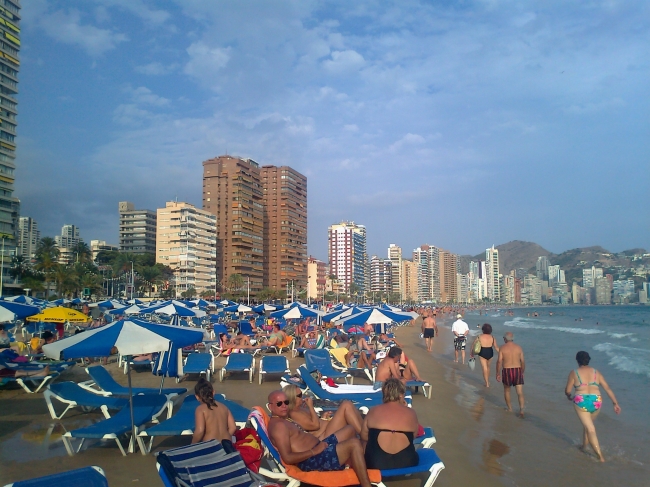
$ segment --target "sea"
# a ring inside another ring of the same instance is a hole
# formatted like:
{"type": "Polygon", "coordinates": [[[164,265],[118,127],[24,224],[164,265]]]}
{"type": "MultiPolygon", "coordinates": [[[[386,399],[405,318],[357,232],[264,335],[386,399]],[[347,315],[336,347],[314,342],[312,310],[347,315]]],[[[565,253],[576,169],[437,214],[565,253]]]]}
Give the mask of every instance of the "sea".
{"type": "MultiPolygon", "coordinates": [[[[472,373],[467,367],[447,365],[447,377],[461,387],[457,403],[471,410],[477,420],[477,431],[484,436],[477,449],[487,468],[497,468],[506,485],[568,485],[579,481],[601,485],[650,486],[650,306],[545,306],[538,308],[493,309],[468,311],[464,318],[474,336],[481,332],[476,326],[490,322],[498,345],[503,343],[502,335],[508,331],[514,333],[516,343],[523,347],[526,364],[525,378],[526,414],[524,420],[513,420],[514,416],[504,412],[503,387],[494,380],[496,358],[491,362],[491,389],[484,388],[479,364],[472,373]],[[601,448],[608,462],[601,467],[592,456],[577,449],[582,442],[582,428],[570,402],[565,398],[564,391],[569,372],[577,367],[575,359],[577,351],[587,351],[591,357],[591,365],[601,372],[613,391],[622,409],[620,416],[614,413],[612,403],[603,390],[603,409],[595,423],[601,448]]],[[[453,348],[450,343],[443,354],[450,360],[453,356],[453,348]]],[[[518,409],[516,395],[512,389],[512,408],[518,409]]],[[[445,321],[445,327],[451,327],[451,319],[445,321]]]]}

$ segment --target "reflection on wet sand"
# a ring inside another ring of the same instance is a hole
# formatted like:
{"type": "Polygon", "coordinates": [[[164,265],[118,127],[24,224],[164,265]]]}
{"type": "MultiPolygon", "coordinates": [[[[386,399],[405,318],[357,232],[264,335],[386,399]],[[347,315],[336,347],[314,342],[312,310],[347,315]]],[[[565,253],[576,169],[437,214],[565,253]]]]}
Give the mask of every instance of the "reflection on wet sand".
{"type": "Polygon", "coordinates": [[[468,383],[461,378],[461,374],[452,368],[447,369],[446,380],[457,386],[459,391],[455,398],[457,403],[471,412],[473,417],[477,422],[481,420],[484,410],[485,399],[478,394],[478,389],[474,386],[468,383]]]}
{"type": "Polygon", "coordinates": [[[492,439],[485,443],[483,453],[483,460],[485,468],[489,473],[500,476],[503,476],[503,467],[498,461],[498,459],[508,454],[510,450],[509,446],[496,439],[492,439]]]}
{"type": "Polygon", "coordinates": [[[478,422],[480,422],[482,418],[485,411],[485,400],[483,397],[479,397],[479,398],[474,405],[470,410],[471,413],[473,418],[478,422]]]}

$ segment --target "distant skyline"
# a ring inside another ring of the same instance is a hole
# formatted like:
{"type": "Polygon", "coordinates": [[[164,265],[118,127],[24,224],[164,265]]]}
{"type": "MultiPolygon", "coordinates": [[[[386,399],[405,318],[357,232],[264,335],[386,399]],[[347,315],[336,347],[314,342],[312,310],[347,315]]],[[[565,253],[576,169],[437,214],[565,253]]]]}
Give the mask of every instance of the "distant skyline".
{"type": "Polygon", "coordinates": [[[390,242],[401,246],[407,258],[413,249],[427,242],[455,253],[475,255],[487,247],[515,240],[534,241],[553,253],[598,244],[614,252],[650,245],[647,190],[650,179],[650,55],[650,4],[644,1],[571,3],[558,1],[370,2],[296,2],[169,0],[31,0],[22,4],[16,196],[21,199],[21,215],[34,217],[43,236],[55,236],[66,222],[80,227],[83,238],[118,242],[118,201],[154,210],[174,198],[201,206],[202,161],[225,153],[255,159],[259,164],[289,165],[308,177],[309,254],[327,259],[327,226],[347,219],[367,226],[368,253],[385,256],[390,242]]]}

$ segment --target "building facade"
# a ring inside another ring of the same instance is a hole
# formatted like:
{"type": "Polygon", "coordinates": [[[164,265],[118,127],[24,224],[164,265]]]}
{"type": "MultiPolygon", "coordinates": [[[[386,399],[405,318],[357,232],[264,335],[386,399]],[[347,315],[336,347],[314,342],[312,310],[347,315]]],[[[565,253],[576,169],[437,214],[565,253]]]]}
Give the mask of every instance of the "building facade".
{"type": "Polygon", "coordinates": [[[90,248],[93,262],[97,259],[99,252],[106,251],[119,251],[119,247],[114,245],[109,244],[105,241],[101,240],[90,240],[90,248]]]}
{"type": "Polygon", "coordinates": [[[493,246],[485,251],[486,258],[485,263],[487,278],[487,297],[493,302],[497,302],[501,301],[500,277],[499,250],[493,246]]]}
{"type": "Polygon", "coordinates": [[[405,299],[406,294],[404,288],[404,284],[402,260],[402,249],[398,246],[394,244],[390,244],[388,250],[388,258],[391,262],[391,284],[392,288],[390,292],[394,294],[399,294],[401,300],[405,299]]]}
{"type": "Polygon", "coordinates": [[[354,284],[360,292],[365,292],[367,259],[366,240],[366,227],[350,221],[345,221],[338,224],[331,225],[328,229],[328,255],[330,266],[330,271],[343,286],[347,293],[350,289],[350,285],[354,284]]]}
{"type": "Polygon", "coordinates": [[[127,201],[123,201],[118,203],[119,220],[119,248],[121,252],[140,254],[150,253],[155,255],[156,249],[156,238],[157,216],[155,211],[149,210],[136,210],[133,203],[127,201]]]}
{"type": "Polygon", "coordinates": [[[308,292],[308,299],[312,301],[316,300],[319,301],[323,300],[326,291],[327,271],[327,267],[325,263],[311,256],[310,255],[307,266],[308,278],[308,284],[307,288],[308,292]]]}
{"type": "Polygon", "coordinates": [[[440,303],[453,303],[458,302],[458,285],[457,270],[458,256],[447,251],[439,249],[438,254],[439,268],[438,266],[440,293],[440,303]]]}
{"type": "Polygon", "coordinates": [[[280,290],[290,285],[297,290],[307,289],[308,271],[307,244],[307,178],[287,165],[279,167],[268,165],[262,167],[260,172],[263,194],[263,259],[264,265],[263,286],[280,290]]]}
{"type": "Polygon", "coordinates": [[[21,44],[20,39],[20,5],[18,1],[8,0],[2,0],[4,8],[0,8],[0,29],[2,33],[0,41],[0,199],[0,235],[3,241],[4,253],[3,265],[0,270],[3,276],[3,283],[8,282],[11,260],[10,256],[15,254],[18,242],[20,202],[14,195],[16,143],[17,110],[18,76],[20,63],[18,57],[21,44]]]}
{"type": "Polygon", "coordinates": [[[250,282],[250,291],[253,296],[263,288],[264,278],[264,217],[263,194],[259,164],[253,160],[225,155],[203,161],[203,209],[216,216],[217,220],[217,273],[218,287],[224,290],[228,288],[230,276],[238,274],[250,282]]]}
{"type": "Polygon", "coordinates": [[[156,254],[156,262],[169,266],[174,273],[174,281],[172,285],[174,297],[180,297],[182,293],[190,289],[195,289],[198,294],[205,290],[214,291],[216,282],[216,239],[217,217],[207,211],[199,209],[188,203],[172,201],[167,202],[165,208],[157,209],[156,254]]]}
{"type": "Polygon", "coordinates": [[[403,289],[401,294],[403,302],[414,303],[418,302],[418,266],[411,260],[403,259],[402,262],[403,289]]]}
{"type": "Polygon", "coordinates": [[[37,222],[30,217],[20,217],[18,225],[18,241],[17,254],[22,256],[26,260],[32,260],[35,255],[36,249],[40,240],[40,232],[38,228],[37,222]]]}

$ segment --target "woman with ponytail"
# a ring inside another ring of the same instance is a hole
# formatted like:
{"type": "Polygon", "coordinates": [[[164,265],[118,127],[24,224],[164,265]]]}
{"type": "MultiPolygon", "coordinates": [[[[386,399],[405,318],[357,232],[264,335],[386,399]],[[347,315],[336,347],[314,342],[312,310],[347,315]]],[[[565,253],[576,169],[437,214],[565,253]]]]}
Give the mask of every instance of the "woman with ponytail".
{"type": "Polygon", "coordinates": [[[204,378],[201,378],[195,386],[195,396],[199,403],[195,413],[195,426],[192,441],[192,443],[202,442],[215,439],[224,443],[224,439],[232,449],[231,441],[236,429],[235,421],[231,412],[224,404],[218,403],[214,400],[214,390],[212,384],[204,378]]]}

